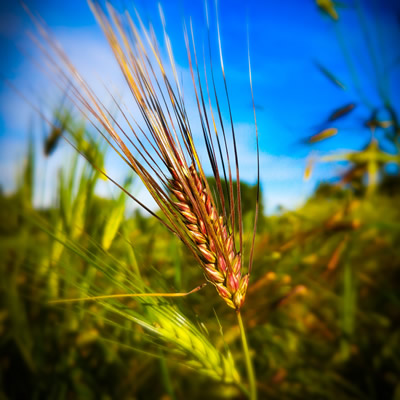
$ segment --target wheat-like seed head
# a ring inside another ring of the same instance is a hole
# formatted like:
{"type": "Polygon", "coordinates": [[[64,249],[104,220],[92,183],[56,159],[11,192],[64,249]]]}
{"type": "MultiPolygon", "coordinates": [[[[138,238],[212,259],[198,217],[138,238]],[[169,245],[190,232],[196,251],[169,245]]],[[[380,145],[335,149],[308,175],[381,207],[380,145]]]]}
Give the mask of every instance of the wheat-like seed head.
{"type": "Polygon", "coordinates": [[[138,324],[151,333],[151,338],[158,338],[156,343],[168,346],[172,353],[179,353],[186,356],[181,361],[182,365],[195,370],[199,373],[210,377],[216,381],[232,384],[240,382],[240,378],[230,353],[225,354],[212,345],[208,338],[194,325],[183,316],[180,312],[169,305],[164,305],[160,307],[156,300],[149,298],[142,298],[141,301],[146,303],[147,310],[146,317],[130,308],[122,307],[119,302],[108,301],[101,304],[110,311],[120,315],[125,319],[138,324]]]}
{"type": "MultiPolygon", "coordinates": [[[[68,86],[70,95],[75,103],[121,157],[139,176],[165,216],[162,220],[135,198],[131,197],[157,218],[185,243],[202,267],[207,280],[214,285],[218,293],[230,307],[239,310],[244,302],[251,267],[255,233],[254,229],[247,273],[243,272],[242,213],[239,168],[235,134],[223,64],[220,36],[218,36],[220,61],[229,113],[236,184],[233,180],[231,153],[223,120],[212,67],[211,78],[214,101],[211,100],[206,63],[204,60],[204,84],[201,80],[192,26],[190,22],[191,41],[185,25],[184,35],[192,81],[200,122],[209,160],[216,183],[216,194],[212,192],[208,183],[195,145],[182,91],[163,15],[160,9],[172,78],[172,82],[168,76],[153,29],[147,30],[137,14],[138,26],[134,23],[129,14],[120,15],[108,4],[108,15],[98,3],[88,2],[104,32],[142,117],[144,123],[139,123],[124,110],[121,104],[114,100],[128,130],[123,128],[79,74],[62,50],[38,23],[39,31],[51,49],[44,51],[57,75],[58,81],[68,86]],[[224,197],[223,186],[229,195],[224,197]],[[213,107],[212,102],[216,104],[217,114],[213,107]],[[205,92],[208,98],[208,108],[206,104],[205,92]],[[220,130],[216,129],[219,121],[220,130]]],[[[257,198],[255,221],[258,213],[258,202],[257,198]]],[[[208,60],[212,66],[211,51],[208,60]]]]}

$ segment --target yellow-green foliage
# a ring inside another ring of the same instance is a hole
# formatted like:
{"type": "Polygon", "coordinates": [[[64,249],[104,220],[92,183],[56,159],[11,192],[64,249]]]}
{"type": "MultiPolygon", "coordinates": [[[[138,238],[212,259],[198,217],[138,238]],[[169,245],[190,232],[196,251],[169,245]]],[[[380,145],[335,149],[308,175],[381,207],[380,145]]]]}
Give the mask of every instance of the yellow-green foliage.
{"type": "MultiPolygon", "coordinates": [[[[96,397],[106,394],[112,398],[144,394],[149,398],[158,398],[167,393],[178,398],[199,398],[240,397],[246,391],[243,386],[244,364],[236,322],[212,289],[207,287],[195,294],[179,299],[141,297],[49,305],[47,300],[124,293],[176,292],[190,290],[204,280],[200,269],[194,268],[196,262],[166,230],[152,220],[139,214],[125,216],[126,196],[121,194],[114,200],[100,199],[93,194],[98,177],[88,166],[78,166],[77,162],[60,174],[59,202],[47,211],[28,210],[19,218],[11,218],[19,202],[12,198],[2,197],[2,207],[8,209],[9,228],[1,227],[1,297],[0,330],[3,336],[2,348],[3,360],[7,360],[3,392],[8,395],[17,383],[12,377],[18,368],[18,379],[27,382],[19,393],[25,389],[39,397],[61,396],[61,392],[73,397],[96,397]],[[53,367],[61,374],[59,379],[50,379],[53,367]],[[88,189],[82,196],[83,181],[88,189]],[[164,383],[154,387],[154,380],[164,383]]],[[[399,327],[397,323],[399,313],[400,219],[398,183],[385,184],[367,198],[357,197],[350,191],[324,186],[301,209],[266,218],[256,241],[254,273],[243,314],[248,330],[261,398],[373,399],[376,392],[388,393],[387,399],[397,391],[399,327]]]]}

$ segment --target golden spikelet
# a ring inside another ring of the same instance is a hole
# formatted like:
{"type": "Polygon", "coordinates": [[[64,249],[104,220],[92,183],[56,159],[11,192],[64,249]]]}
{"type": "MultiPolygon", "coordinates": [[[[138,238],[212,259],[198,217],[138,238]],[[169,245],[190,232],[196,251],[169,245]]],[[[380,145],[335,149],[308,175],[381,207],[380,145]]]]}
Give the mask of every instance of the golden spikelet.
{"type": "Polygon", "coordinates": [[[213,235],[208,234],[207,225],[203,219],[202,215],[196,212],[196,208],[191,205],[190,198],[186,195],[178,179],[170,179],[171,189],[178,201],[174,204],[176,204],[187,223],[187,228],[192,239],[196,244],[205,274],[207,280],[214,285],[218,293],[231,308],[240,309],[244,301],[249,279],[248,274],[245,274],[242,278],[242,264],[241,255],[235,251],[234,236],[229,233],[223,217],[218,215],[216,209],[213,205],[212,197],[203,183],[193,165],[189,167],[190,174],[187,179],[192,179],[197,193],[205,207],[210,221],[210,227],[213,231],[213,235]],[[211,236],[215,236],[218,242],[218,246],[216,243],[211,236]]]}

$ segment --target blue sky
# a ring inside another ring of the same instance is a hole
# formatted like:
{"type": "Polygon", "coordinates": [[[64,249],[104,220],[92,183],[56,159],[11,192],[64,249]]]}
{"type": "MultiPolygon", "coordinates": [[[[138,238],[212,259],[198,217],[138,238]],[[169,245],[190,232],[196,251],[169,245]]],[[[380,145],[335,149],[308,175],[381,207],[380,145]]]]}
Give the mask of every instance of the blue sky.
{"type": "MultiPolygon", "coordinates": [[[[313,1],[230,1],[222,0],[218,3],[224,61],[235,123],[238,132],[239,154],[244,179],[253,184],[255,177],[254,129],[247,66],[246,26],[248,22],[254,91],[260,137],[262,186],[268,212],[273,212],[278,203],[290,208],[299,205],[321,180],[329,179],[344,167],[339,165],[318,164],[310,181],[303,182],[305,160],[312,148],[298,144],[301,139],[316,133],[333,110],[352,102],[358,104],[351,116],[334,124],[340,130],[338,135],[313,147],[321,153],[344,149],[360,149],[368,142],[371,134],[361,125],[371,114],[371,110],[361,101],[344,58],[340,40],[353,61],[362,90],[373,107],[381,107],[382,101],[377,92],[374,71],[354,1],[343,1],[338,9],[339,22],[335,24],[329,17],[322,15],[313,1]],[[316,69],[315,60],[329,68],[346,86],[347,90],[340,90],[316,69]]],[[[27,38],[27,31],[34,28],[19,4],[6,4],[2,1],[0,12],[0,49],[5,56],[0,66],[0,183],[5,190],[12,190],[18,168],[23,160],[30,123],[38,143],[42,140],[43,128],[34,112],[18,95],[5,84],[4,78],[11,82],[37,104],[51,107],[59,96],[50,80],[37,69],[26,54],[38,59],[38,52],[27,38]]],[[[27,1],[29,8],[40,14],[80,70],[95,88],[101,91],[102,81],[111,87],[119,87],[123,82],[105,40],[84,0],[65,2],[43,1],[27,1]]],[[[399,74],[400,3],[393,1],[365,1],[360,2],[370,34],[379,70],[389,77],[390,100],[398,112],[400,107],[400,95],[393,89],[399,86],[399,74]]],[[[182,18],[192,17],[196,40],[199,45],[206,40],[204,2],[178,0],[161,2],[177,63],[184,77],[188,76],[187,60],[182,33],[182,18]]],[[[49,161],[39,161],[38,184],[43,186],[46,178],[46,186],[41,192],[47,201],[53,189],[51,183],[62,157],[49,161]]],[[[152,21],[158,34],[162,31],[156,2],[142,0],[134,3],[144,21],[152,21]]],[[[217,40],[215,33],[214,2],[209,2],[212,37],[216,62],[217,40]]],[[[121,171],[114,158],[110,156],[107,169],[118,178],[121,171]]],[[[120,0],[115,3],[118,9],[131,2],[120,0]]]]}

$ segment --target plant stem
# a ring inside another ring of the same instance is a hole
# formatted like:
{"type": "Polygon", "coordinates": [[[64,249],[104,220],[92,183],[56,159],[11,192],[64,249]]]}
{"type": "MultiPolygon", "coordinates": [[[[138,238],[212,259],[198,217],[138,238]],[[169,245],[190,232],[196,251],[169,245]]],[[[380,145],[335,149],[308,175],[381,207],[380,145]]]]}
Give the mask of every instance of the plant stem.
{"type": "Polygon", "coordinates": [[[249,400],[257,400],[257,394],[256,381],[253,367],[250,355],[247,341],[246,334],[241,315],[239,310],[236,312],[241,335],[243,350],[245,358],[247,372],[249,384],[250,393],[249,400]]]}

